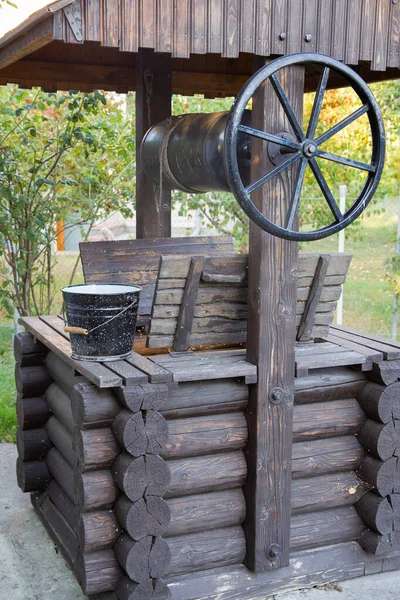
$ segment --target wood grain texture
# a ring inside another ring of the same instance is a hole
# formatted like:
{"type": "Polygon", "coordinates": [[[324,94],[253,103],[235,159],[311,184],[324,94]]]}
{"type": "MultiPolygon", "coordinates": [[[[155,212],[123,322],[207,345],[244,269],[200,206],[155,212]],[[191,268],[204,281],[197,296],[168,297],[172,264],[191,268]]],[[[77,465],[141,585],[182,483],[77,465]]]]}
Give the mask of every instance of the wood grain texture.
{"type": "Polygon", "coordinates": [[[193,257],[190,264],[182,299],[179,315],[177,321],[173,347],[174,351],[180,352],[188,350],[189,338],[192,327],[195,307],[204,261],[202,258],[197,258],[193,257]]]}
{"type": "Polygon", "coordinates": [[[382,496],[386,496],[393,493],[400,493],[400,467],[399,460],[396,456],[383,461],[368,455],[362,462],[358,471],[361,478],[374,487],[375,491],[382,496]]]}
{"type": "Polygon", "coordinates": [[[160,537],[147,536],[135,541],[128,534],[123,533],[117,541],[114,547],[115,553],[120,565],[130,578],[134,581],[140,583],[162,576],[167,570],[171,558],[169,545],[160,537]]]}
{"type": "MultiPolygon", "coordinates": [[[[249,442],[246,449],[248,476],[244,489],[247,505],[247,515],[244,523],[247,545],[246,564],[251,570],[258,571],[269,570],[285,566],[289,560],[292,421],[294,388],[294,352],[296,307],[297,245],[269,235],[251,224],[250,229],[249,292],[249,309],[247,359],[258,366],[259,379],[258,384],[250,387],[249,403],[246,413],[249,430],[249,442]],[[279,388],[284,399],[281,404],[272,404],[270,394],[274,388],[279,388]],[[278,550],[270,561],[267,556],[271,544],[278,544],[278,550]],[[279,368],[276,361],[270,358],[276,354],[279,358],[279,368]]],[[[277,214],[286,213],[296,172],[292,172],[276,186],[267,185],[254,193],[252,200],[262,213],[274,220],[277,214]]],[[[253,97],[253,126],[273,132],[282,131],[283,119],[279,102],[271,90],[266,89],[253,97]]],[[[290,69],[283,83],[300,121],[302,117],[303,73],[302,69],[290,69]]],[[[268,158],[252,169],[252,177],[257,178],[269,169],[268,158]]],[[[255,61],[254,68],[262,66],[262,61],[255,61]]],[[[254,151],[262,151],[256,140],[254,151]]]]}
{"type": "Polygon", "coordinates": [[[293,444],[292,463],[292,475],[294,479],[315,475],[321,475],[331,473],[340,473],[344,471],[350,471],[358,469],[365,455],[365,451],[354,436],[346,436],[341,437],[317,440],[310,442],[299,442],[293,444]]]}
{"type": "Polygon", "coordinates": [[[26,430],[40,428],[46,423],[51,415],[46,402],[43,397],[21,398],[18,394],[17,398],[16,405],[18,423],[21,428],[26,430]]]}

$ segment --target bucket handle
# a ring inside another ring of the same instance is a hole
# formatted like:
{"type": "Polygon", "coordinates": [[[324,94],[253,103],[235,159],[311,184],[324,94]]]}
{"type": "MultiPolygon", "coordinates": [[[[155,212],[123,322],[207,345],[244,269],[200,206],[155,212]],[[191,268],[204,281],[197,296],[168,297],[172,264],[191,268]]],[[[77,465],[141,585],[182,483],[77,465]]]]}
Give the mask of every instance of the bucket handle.
{"type": "Polygon", "coordinates": [[[68,326],[65,317],[65,312],[64,310],[65,306],[63,301],[62,311],[64,323],[64,332],[75,334],[84,335],[86,336],[98,329],[105,326],[109,323],[115,319],[119,317],[125,312],[135,305],[138,301],[136,297],[133,302],[129,305],[123,309],[116,315],[115,315],[103,323],[100,324],[89,330],[81,327],[68,326]]]}

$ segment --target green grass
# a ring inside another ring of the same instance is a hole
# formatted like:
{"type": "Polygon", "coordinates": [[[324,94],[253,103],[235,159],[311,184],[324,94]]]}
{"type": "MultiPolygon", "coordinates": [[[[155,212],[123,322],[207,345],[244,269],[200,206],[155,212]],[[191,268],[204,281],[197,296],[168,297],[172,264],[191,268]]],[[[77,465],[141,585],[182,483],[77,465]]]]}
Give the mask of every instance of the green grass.
{"type": "Polygon", "coordinates": [[[15,404],[16,394],[14,378],[14,359],[12,349],[12,328],[9,326],[0,326],[0,442],[15,442],[15,437],[17,425],[16,422],[16,415],[15,404]]]}

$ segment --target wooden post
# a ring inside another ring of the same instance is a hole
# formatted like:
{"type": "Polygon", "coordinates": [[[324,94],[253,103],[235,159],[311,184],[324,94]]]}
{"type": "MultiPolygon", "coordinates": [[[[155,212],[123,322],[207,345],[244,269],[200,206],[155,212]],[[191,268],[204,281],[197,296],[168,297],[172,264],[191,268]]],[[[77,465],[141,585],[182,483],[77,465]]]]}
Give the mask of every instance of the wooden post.
{"type": "MultiPolygon", "coordinates": [[[[269,235],[250,222],[249,291],[249,310],[247,355],[250,362],[258,365],[258,383],[250,386],[249,404],[246,414],[249,430],[249,441],[246,451],[248,476],[244,489],[247,505],[247,514],[244,526],[247,543],[246,565],[253,571],[271,570],[289,565],[293,395],[294,397],[296,291],[298,244],[269,235]]],[[[283,226],[298,171],[295,166],[252,193],[252,201],[271,220],[283,226]]],[[[254,127],[272,133],[292,130],[284,116],[282,108],[270,84],[259,90],[253,98],[252,118],[254,127]]],[[[279,74],[294,111],[301,124],[304,82],[304,73],[301,67],[292,67],[279,74]]],[[[253,154],[252,181],[271,170],[265,143],[253,137],[253,154]]],[[[255,70],[266,64],[261,57],[255,57],[255,70]]]]}
{"type": "Polygon", "coordinates": [[[137,55],[136,64],[136,160],[137,164],[136,173],[136,238],[155,238],[171,236],[171,192],[167,190],[162,190],[150,180],[144,172],[140,154],[140,147],[143,137],[150,127],[171,116],[171,76],[172,70],[171,56],[159,53],[155,54],[149,50],[140,49],[137,55]]]}

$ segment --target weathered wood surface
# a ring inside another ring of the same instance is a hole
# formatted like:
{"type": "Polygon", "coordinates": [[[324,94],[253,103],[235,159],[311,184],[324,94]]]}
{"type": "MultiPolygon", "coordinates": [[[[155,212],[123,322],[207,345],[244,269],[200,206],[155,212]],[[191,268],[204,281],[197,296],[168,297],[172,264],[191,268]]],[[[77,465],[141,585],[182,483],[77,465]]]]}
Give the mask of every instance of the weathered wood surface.
{"type": "Polygon", "coordinates": [[[83,553],[101,550],[107,548],[112,547],[118,538],[121,532],[120,526],[113,511],[111,510],[83,513],[76,528],[76,534],[80,548],[83,553]]]}
{"type": "Polygon", "coordinates": [[[293,441],[297,442],[327,437],[333,437],[350,434],[358,432],[361,427],[365,422],[366,418],[356,399],[348,399],[317,403],[298,405],[294,407],[293,424],[293,441]]]}
{"type": "MultiPolygon", "coordinates": [[[[178,333],[181,329],[181,319],[187,314],[184,345],[178,349],[186,349],[187,345],[239,343],[245,341],[247,328],[247,279],[248,259],[247,255],[240,255],[198,258],[195,287],[188,281],[194,277],[190,259],[184,256],[161,256],[152,316],[147,344],[152,348],[175,347],[178,333]],[[186,295],[191,288],[190,300],[186,295]]],[[[314,337],[328,331],[327,327],[332,321],[336,302],[340,294],[341,285],[332,285],[332,278],[339,272],[340,284],[344,281],[349,262],[349,255],[339,255],[334,258],[329,278],[316,295],[312,287],[313,278],[308,275],[313,272],[308,265],[303,264],[297,294],[298,302],[296,310],[298,327],[309,314],[312,299],[313,322],[309,334],[315,324],[314,337]]],[[[316,255],[303,255],[303,262],[310,262],[315,271],[319,262],[314,263],[316,255]]]]}
{"type": "Polygon", "coordinates": [[[46,455],[52,446],[51,441],[44,428],[25,430],[18,428],[16,435],[16,440],[18,455],[22,461],[26,462],[33,461],[38,461],[45,458],[46,455]]]}
{"type": "MultiPolygon", "coordinates": [[[[117,388],[116,395],[121,403],[132,411],[137,412],[141,410],[157,410],[161,409],[168,398],[169,394],[169,387],[164,384],[142,384],[134,386],[117,388]]],[[[148,360],[157,367],[159,366],[152,361],[148,360]]]]}
{"type": "Polygon", "coordinates": [[[121,578],[123,574],[118,564],[114,551],[110,549],[84,553],[77,562],[76,569],[78,580],[86,594],[93,594],[109,590],[113,590],[121,578]]]}
{"type": "Polygon", "coordinates": [[[370,528],[381,534],[389,534],[395,531],[400,531],[400,496],[396,495],[390,495],[386,497],[379,496],[372,492],[366,494],[356,503],[355,508],[365,524],[370,528]]]}
{"type": "Polygon", "coordinates": [[[69,341],[64,338],[41,320],[35,317],[24,317],[20,319],[22,325],[50,350],[52,351],[65,362],[94,384],[100,388],[118,386],[122,384],[121,378],[99,363],[92,363],[85,361],[77,361],[71,358],[71,347],[69,341]]]}
{"type": "Polygon", "coordinates": [[[364,411],[371,419],[384,423],[388,423],[394,419],[400,419],[400,382],[396,382],[388,386],[384,386],[369,381],[357,399],[364,411]]]}
{"type": "Polygon", "coordinates": [[[292,514],[296,514],[318,510],[323,510],[338,506],[352,505],[368,491],[370,486],[365,482],[358,478],[355,472],[349,472],[317,476],[308,478],[297,479],[292,482],[292,487],[291,506],[292,514]]]}
{"type": "Polygon", "coordinates": [[[163,497],[169,498],[200,493],[241,487],[246,479],[247,473],[246,462],[242,451],[238,451],[210,456],[204,456],[173,460],[167,461],[171,476],[171,481],[167,491],[163,497]]]}
{"type": "Polygon", "coordinates": [[[376,555],[388,554],[393,551],[400,551],[400,531],[394,531],[391,533],[383,535],[375,531],[369,529],[365,529],[358,540],[361,547],[369,553],[376,555]]]}
{"type": "MultiPolygon", "coordinates": [[[[204,263],[204,259],[197,257],[192,257],[183,293],[182,300],[174,332],[173,350],[179,352],[188,350],[190,334],[193,328],[194,311],[204,263]]],[[[152,319],[151,328],[153,327],[154,319],[152,319]]]]}
{"type": "Polygon", "coordinates": [[[242,527],[226,527],[228,528],[218,529],[168,538],[168,543],[171,554],[171,562],[168,571],[169,575],[200,571],[235,564],[241,564],[244,559],[246,551],[246,543],[242,527]],[[182,553],[182,548],[186,549],[182,553]]]}
{"type": "MultiPolygon", "coordinates": [[[[295,405],[326,401],[340,400],[358,397],[367,382],[366,375],[360,371],[351,369],[346,367],[334,367],[332,368],[326,368],[315,373],[311,372],[309,376],[295,379],[295,392],[294,401],[295,405]]],[[[322,344],[317,345],[322,347],[322,344]]]]}
{"type": "Polygon", "coordinates": [[[213,454],[217,452],[239,450],[245,447],[248,437],[247,421],[242,413],[233,413],[213,416],[170,420],[168,424],[168,441],[161,455],[168,459],[213,454]]]}
{"type": "Polygon", "coordinates": [[[167,399],[161,410],[162,414],[168,419],[182,418],[208,415],[232,412],[242,410],[246,407],[248,399],[248,388],[243,379],[224,379],[208,381],[188,382],[183,382],[176,386],[171,388],[167,399]]]}
{"type": "Polygon", "coordinates": [[[168,504],[160,496],[148,496],[141,498],[135,502],[131,502],[126,496],[121,495],[114,507],[118,521],[134,540],[138,540],[146,536],[158,536],[163,535],[169,525],[171,516],[168,504]]]}
{"type": "Polygon", "coordinates": [[[358,344],[377,351],[382,352],[384,360],[398,360],[400,357],[400,346],[397,342],[378,336],[362,332],[346,326],[332,325],[331,329],[333,334],[342,339],[352,341],[358,344]]]}
{"type": "Polygon", "coordinates": [[[340,544],[358,539],[365,526],[358,514],[353,506],[343,506],[330,509],[296,515],[291,518],[291,535],[290,546],[292,552],[307,549],[315,548],[319,546],[328,546],[332,544],[340,544]]]}
{"type": "MultiPolygon", "coordinates": [[[[317,308],[321,298],[325,279],[329,267],[330,259],[330,255],[321,255],[318,260],[318,262],[308,296],[297,332],[296,341],[307,341],[311,339],[313,326],[316,322],[316,316],[317,308]]],[[[330,324],[331,320],[327,323],[330,324]]]]}
{"type": "Polygon", "coordinates": [[[182,497],[172,498],[167,501],[170,512],[171,518],[166,535],[171,536],[180,535],[202,531],[209,529],[238,526],[242,524],[244,520],[246,512],[246,505],[242,490],[239,488],[209,493],[205,493],[182,497]]]}
{"type": "Polygon", "coordinates": [[[197,237],[144,239],[104,242],[88,242],[79,244],[84,275],[86,283],[123,283],[140,285],[142,289],[139,301],[139,314],[138,325],[144,320],[140,317],[150,317],[160,258],[161,254],[217,254],[221,252],[234,253],[232,238],[228,237],[197,237]]]}
{"type": "Polygon", "coordinates": [[[46,488],[46,487],[51,480],[51,475],[45,461],[40,461],[24,462],[19,458],[17,458],[16,467],[17,481],[18,485],[23,492],[31,492],[40,491],[46,488]]]}
{"type": "Polygon", "coordinates": [[[164,600],[170,597],[170,593],[166,583],[159,579],[153,579],[139,584],[130,580],[127,576],[118,583],[115,590],[116,594],[114,598],[102,599],[98,598],[98,600],[164,600]]]}
{"type": "Polygon", "coordinates": [[[116,437],[124,449],[128,451],[132,456],[136,457],[147,454],[161,454],[165,447],[168,436],[168,427],[165,419],[159,412],[152,410],[141,411],[136,413],[129,410],[122,409],[113,422],[113,430],[116,437]]]}
{"type": "Polygon", "coordinates": [[[168,355],[162,355],[152,356],[150,359],[171,371],[176,382],[187,381],[196,381],[225,378],[240,377],[245,377],[246,383],[252,383],[256,380],[257,374],[257,369],[255,365],[247,361],[245,356],[245,352],[240,350],[224,351],[202,352],[196,352],[178,357],[172,357],[168,355]]]}
{"type": "Polygon", "coordinates": [[[14,336],[13,345],[14,355],[16,362],[20,362],[23,367],[22,361],[30,356],[34,356],[36,360],[41,362],[36,362],[36,364],[41,364],[48,350],[44,345],[28,332],[20,332],[14,336]]]}
{"type": "Polygon", "coordinates": [[[322,475],[332,473],[341,473],[345,471],[352,471],[358,469],[365,455],[365,451],[353,435],[346,436],[294,443],[292,449],[292,475],[294,479],[315,475],[322,475]]]}
{"type": "Polygon", "coordinates": [[[112,390],[105,389],[101,389],[89,383],[81,383],[74,386],[71,396],[72,413],[76,424],[81,428],[96,428],[110,426],[121,409],[120,405],[112,390]]]}
{"type": "Polygon", "coordinates": [[[382,424],[372,420],[368,419],[360,430],[358,438],[360,442],[374,457],[382,460],[386,460],[393,456],[400,457],[400,421],[392,421],[386,424],[382,424]]]}
{"type": "Polygon", "coordinates": [[[88,382],[83,376],[76,375],[75,369],[71,365],[66,363],[62,358],[58,356],[53,352],[49,350],[44,362],[46,369],[54,383],[55,383],[62,389],[65,394],[70,395],[73,388],[76,384],[88,382]]]}
{"type": "Polygon", "coordinates": [[[372,370],[368,374],[368,378],[377,383],[384,385],[389,385],[396,382],[400,379],[400,363],[399,359],[394,361],[384,361],[380,363],[374,363],[372,370]]]}
{"type": "Polygon", "coordinates": [[[52,383],[47,389],[44,395],[45,399],[50,410],[70,433],[72,433],[75,427],[75,423],[72,411],[70,398],[56,383],[52,383]]]}
{"type": "Polygon", "coordinates": [[[81,430],[75,430],[73,442],[76,449],[77,459],[77,465],[81,471],[88,471],[93,469],[106,468],[111,467],[115,459],[121,451],[120,445],[116,439],[111,428],[97,428],[99,429],[81,430]]]}
{"type": "Polygon", "coordinates": [[[46,424],[46,431],[52,443],[67,461],[71,467],[75,467],[77,463],[77,457],[76,448],[74,447],[71,434],[59,420],[53,415],[46,424]]]}
{"type": "Polygon", "coordinates": [[[17,390],[21,397],[27,397],[42,396],[51,383],[51,379],[43,365],[21,367],[18,362],[16,363],[15,370],[15,381],[17,390]]]}
{"type": "Polygon", "coordinates": [[[17,397],[16,406],[18,423],[21,428],[28,430],[43,427],[51,415],[46,402],[43,397],[21,398],[19,394],[17,397]]]}
{"type": "Polygon", "coordinates": [[[396,457],[392,457],[384,461],[381,460],[369,455],[361,462],[358,472],[361,478],[367,482],[375,488],[376,492],[382,496],[386,496],[393,493],[400,493],[400,468],[399,459],[396,457]]]}
{"type": "Polygon", "coordinates": [[[169,469],[165,462],[157,455],[147,455],[146,459],[142,456],[135,458],[124,452],[119,455],[112,466],[112,471],[114,479],[120,490],[124,492],[129,499],[134,502],[145,496],[163,496],[168,488],[170,483],[170,474],[169,469]]]}
{"type": "Polygon", "coordinates": [[[169,544],[160,537],[147,536],[135,541],[128,534],[124,533],[119,538],[114,546],[114,550],[120,564],[129,577],[136,582],[140,583],[162,576],[168,569],[171,558],[169,544]]]}

